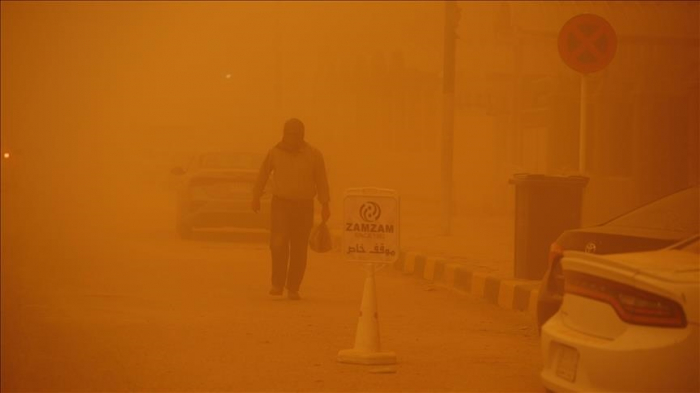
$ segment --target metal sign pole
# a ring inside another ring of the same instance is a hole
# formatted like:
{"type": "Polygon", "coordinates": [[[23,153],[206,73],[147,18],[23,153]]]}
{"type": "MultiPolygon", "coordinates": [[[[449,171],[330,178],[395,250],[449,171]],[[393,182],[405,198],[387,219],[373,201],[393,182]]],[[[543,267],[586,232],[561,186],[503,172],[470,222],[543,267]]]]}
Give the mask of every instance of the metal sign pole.
{"type": "Polygon", "coordinates": [[[558,38],[558,50],[561,58],[566,64],[581,75],[580,84],[580,118],[579,141],[579,171],[581,175],[585,175],[588,169],[587,164],[588,108],[590,79],[588,75],[602,70],[613,60],[617,46],[617,36],[613,27],[603,18],[594,14],[579,14],[568,20],[560,30],[558,38]]]}
{"type": "Polygon", "coordinates": [[[586,165],[587,143],[587,118],[588,88],[588,77],[586,73],[581,74],[580,93],[580,119],[579,142],[579,172],[581,175],[585,175],[587,169],[586,165]]]}
{"type": "Polygon", "coordinates": [[[454,133],[454,108],[456,53],[456,32],[460,11],[458,5],[452,1],[445,1],[445,13],[443,63],[443,93],[441,155],[441,179],[442,235],[451,235],[451,222],[453,198],[453,155],[454,133]]]}

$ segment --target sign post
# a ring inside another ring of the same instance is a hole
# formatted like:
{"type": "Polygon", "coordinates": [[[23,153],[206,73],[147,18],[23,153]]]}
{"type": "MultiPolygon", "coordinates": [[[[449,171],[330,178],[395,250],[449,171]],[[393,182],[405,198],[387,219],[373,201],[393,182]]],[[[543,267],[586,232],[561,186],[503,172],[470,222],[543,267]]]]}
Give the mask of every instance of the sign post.
{"type": "Polygon", "coordinates": [[[354,348],[339,351],[337,360],[346,363],[373,365],[392,364],[396,363],[396,353],[382,350],[380,345],[375,278],[375,266],[395,263],[399,255],[399,222],[400,214],[398,194],[394,190],[374,188],[356,188],[347,190],[344,200],[344,226],[341,251],[346,260],[365,263],[366,274],[363,295],[355,339],[354,348]]]}
{"type": "Polygon", "coordinates": [[[571,68],[581,74],[580,124],[579,145],[579,173],[585,174],[587,167],[586,156],[587,126],[587,105],[589,97],[588,74],[599,71],[606,67],[613,60],[617,46],[617,36],[611,25],[603,18],[594,14],[579,14],[567,21],[561,29],[558,38],[558,50],[563,61],[571,68]]]}
{"type": "Polygon", "coordinates": [[[580,83],[580,118],[579,147],[579,172],[582,176],[586,173],[587,167],[587,126],[587,121],[588,113],[587,109],[588,97],[588,79],[586,75],[582,73],[580,83]]]}

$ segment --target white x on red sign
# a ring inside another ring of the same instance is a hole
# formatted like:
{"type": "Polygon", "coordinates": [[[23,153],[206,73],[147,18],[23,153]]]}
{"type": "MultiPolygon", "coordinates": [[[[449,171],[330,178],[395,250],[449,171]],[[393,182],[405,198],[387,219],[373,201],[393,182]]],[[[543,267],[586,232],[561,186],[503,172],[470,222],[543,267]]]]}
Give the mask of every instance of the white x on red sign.
{"type": "Polygon", "coordinates": [[[568,66],[577,71],[586,74],[601,70],[611,62],[615,54],[617,46],[617,39],[615,31],[607,21],[598,15],[590,14],[581,14],[572,18],[564,24],[559,33],[558,47],[561,58],[568,66]]]}

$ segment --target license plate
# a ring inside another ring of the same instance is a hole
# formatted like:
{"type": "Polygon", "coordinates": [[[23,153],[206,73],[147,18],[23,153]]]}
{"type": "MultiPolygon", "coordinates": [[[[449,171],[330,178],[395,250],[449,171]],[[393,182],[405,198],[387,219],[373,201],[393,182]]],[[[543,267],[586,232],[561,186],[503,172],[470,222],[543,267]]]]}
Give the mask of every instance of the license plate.
{"type": "Polygon", "coordinates": [[[557,363],[556,374],[557,376],[570,382],[574,382],[576,375],[577,366],[579,358],[579,354],[577,349],[570,347],[561,345],[557,363]]]}

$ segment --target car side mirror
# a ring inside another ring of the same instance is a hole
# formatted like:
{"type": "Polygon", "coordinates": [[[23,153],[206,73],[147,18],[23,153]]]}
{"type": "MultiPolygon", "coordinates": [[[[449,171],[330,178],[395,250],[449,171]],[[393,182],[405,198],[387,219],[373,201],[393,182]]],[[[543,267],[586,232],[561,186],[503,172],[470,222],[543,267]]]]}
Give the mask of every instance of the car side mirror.
{"type": "Polygon", "coordinates": [[[185,174],[185,170],[181,167],[176,167],[170,170],[171,174],[175,175],[180,176],[185,174]]]}

